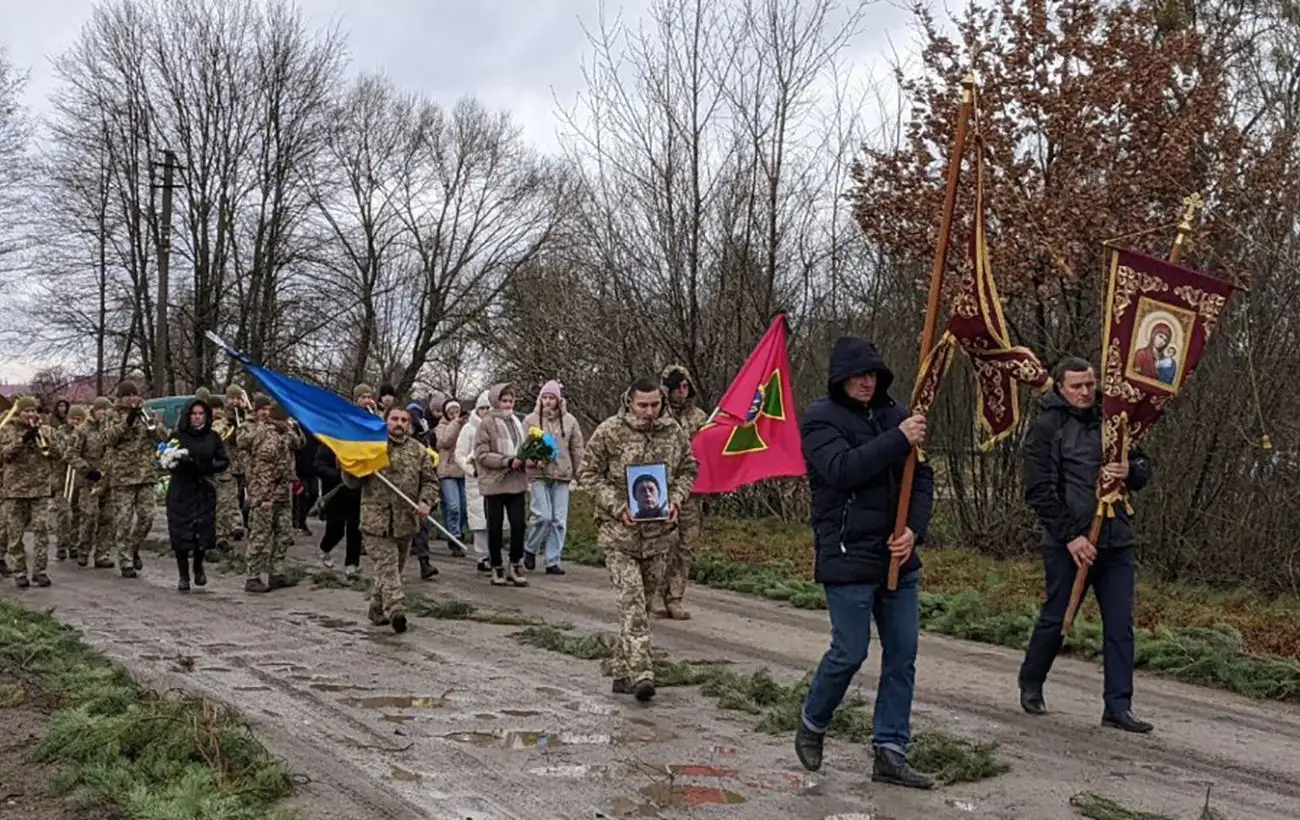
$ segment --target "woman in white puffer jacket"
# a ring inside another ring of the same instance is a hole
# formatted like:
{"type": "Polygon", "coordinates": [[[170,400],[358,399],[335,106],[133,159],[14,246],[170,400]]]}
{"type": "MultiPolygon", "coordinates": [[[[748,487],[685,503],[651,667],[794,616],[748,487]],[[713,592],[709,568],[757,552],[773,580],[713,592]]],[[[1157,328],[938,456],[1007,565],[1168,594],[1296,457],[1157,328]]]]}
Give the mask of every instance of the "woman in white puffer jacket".
{"type": "MultiPolygon", "coordinates": [[[[478,396],[474,410],[467,418],[457,439],[454,455],[456,462],[465,473],[465,501],[467,510],[466,519],[472,538],[475,555],[478,560],[478,571],[486,573],[490,572],[486,514],[483,500],[478,487],[473,459],[476,436],[480,422],[490,411],[489,392],[485,391],[478,396]]],[[[509,525],[507,521],[504,525],[508,533],[509,525]]]]}

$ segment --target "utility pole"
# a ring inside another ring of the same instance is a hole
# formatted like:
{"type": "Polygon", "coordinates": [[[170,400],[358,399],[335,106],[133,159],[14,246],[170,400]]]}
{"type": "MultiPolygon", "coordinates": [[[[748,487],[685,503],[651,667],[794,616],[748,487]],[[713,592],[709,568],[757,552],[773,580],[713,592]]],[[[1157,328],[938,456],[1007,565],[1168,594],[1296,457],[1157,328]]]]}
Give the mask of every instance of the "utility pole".
{"type": "Polygon", "coordinates": [[[161,213],[158,240],[158,270],[157,325],[156,329],[153,380],[154,396],[170,395],[169,386],[174,387],[174,379],[169,379],[170,368],[168,359],[169,341],[168,305],[169,285],[169,266],[171,247],[172,193],[175,187],[175,171],[179,168],[175,153],[169,149],[164,151],[161,213]]]}

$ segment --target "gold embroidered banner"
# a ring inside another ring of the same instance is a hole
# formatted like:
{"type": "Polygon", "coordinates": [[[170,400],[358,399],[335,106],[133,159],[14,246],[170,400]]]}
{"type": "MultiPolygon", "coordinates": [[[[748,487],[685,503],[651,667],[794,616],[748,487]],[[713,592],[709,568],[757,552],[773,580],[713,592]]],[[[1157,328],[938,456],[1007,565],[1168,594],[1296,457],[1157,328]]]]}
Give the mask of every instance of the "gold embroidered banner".
{"type": "Polygon", "coordinates": [[[1019,423],[1020,409],[1016,386],[1020,382],[1040,391],[1050,387],[1051,381],[1048,373],[1030,349],[1012,345],[991,267],[985,234],[983,145],[977,137],[976,180],[976,203],[969,255],[970,261],[961,279],[944,333],[921,366],[912,398],[912,411],[925,414],[931,409],[955,350],[958,346],[970,357],[975,373],[978,421],[986,436],[980,444],[982,450],[989,450],[1000,440],[1011,434],[1019,423]]]}
{"type": "MultiPolygon", "coordinates": [[[[1140,444],[1171,401],[1177,396],[1193,373],[1236,285],[1206,274],[1137,252],[1115,250],[1106,294],[1101,382],[1103,423],[1103,463],[1123,462],[1131,448],[1140,444]]],[[[1127,499],[1124,482],[1107,480],[1104,475],[1099,476],[1098,496],[1103,513],[1113,516],[1114,504],[1127,499]]]]}

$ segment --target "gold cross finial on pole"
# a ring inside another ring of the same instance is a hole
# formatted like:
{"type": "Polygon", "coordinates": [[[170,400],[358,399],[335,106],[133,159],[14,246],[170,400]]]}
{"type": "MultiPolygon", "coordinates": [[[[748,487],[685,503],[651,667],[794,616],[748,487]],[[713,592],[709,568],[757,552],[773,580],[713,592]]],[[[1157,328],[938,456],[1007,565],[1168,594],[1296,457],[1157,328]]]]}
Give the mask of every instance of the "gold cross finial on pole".
{"type": "Polygon", "coordinates": [[[1176,264],[1180,262],[1182,250],[1187,238],[1193,231],[1197,212],[1203,208],[1205,203],[1199,193],[1194,192],[1183,199],[1184,209],[1172,251],[1169,259],[1176,264]]]}

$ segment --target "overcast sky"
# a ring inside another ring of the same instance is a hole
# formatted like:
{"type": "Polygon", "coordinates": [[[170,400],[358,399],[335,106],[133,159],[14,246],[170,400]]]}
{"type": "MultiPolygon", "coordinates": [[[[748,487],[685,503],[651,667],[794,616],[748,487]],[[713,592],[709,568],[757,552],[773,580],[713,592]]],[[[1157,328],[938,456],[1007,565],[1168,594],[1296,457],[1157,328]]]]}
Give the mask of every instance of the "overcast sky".
{"type": "MultiPolygon", "coordinates": [[[[530,140],[546,150],[556,148],[556,99],[569,106],[582,85],[581,64],[588,52],[582,23],[595,26],[602,0],[299,0],[298,4],[311,23],[324,27],[336,22],[348,39],[352,73],[384,71],[401,88],[422,92],[445,104],[471,93],[491,107],[509,110],[530,140]]],[[[0,41],[18,67],[31,72],[25,103],[38,116],[48,111],[47,99],[56,85],[49,60],[69,47],[97,0],[0,0],[0,41]]],[[[860,73],[878,72],[891,40],[900,50],[909,38],[906,13],[897,0],[884,0],[872,6],[864,30],[847,55],[860,73]]],[[[605,0],[606,15],[621,14],[626,21],[642,16],[650,0],[605,0]]],[[[0,362],[0,383],[29,377],[33,363],[0,362]]]]}

